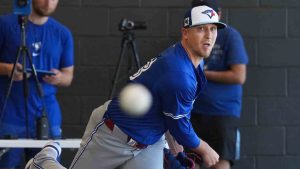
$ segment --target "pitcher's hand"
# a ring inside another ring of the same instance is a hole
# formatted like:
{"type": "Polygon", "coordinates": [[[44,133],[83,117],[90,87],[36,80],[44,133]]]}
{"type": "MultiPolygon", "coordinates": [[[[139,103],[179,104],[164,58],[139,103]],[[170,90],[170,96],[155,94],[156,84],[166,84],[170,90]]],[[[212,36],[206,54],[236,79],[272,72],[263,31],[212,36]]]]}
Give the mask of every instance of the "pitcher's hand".
{"type": "Polygon", "coordinates": [[[205,166],[209,168],[210,167],[216,164],[219,160],[219,155],[204,141],[202,139],[200,144],[197,148],[191,149],[195,152],[201,156],[203,160],[205,166]]]}

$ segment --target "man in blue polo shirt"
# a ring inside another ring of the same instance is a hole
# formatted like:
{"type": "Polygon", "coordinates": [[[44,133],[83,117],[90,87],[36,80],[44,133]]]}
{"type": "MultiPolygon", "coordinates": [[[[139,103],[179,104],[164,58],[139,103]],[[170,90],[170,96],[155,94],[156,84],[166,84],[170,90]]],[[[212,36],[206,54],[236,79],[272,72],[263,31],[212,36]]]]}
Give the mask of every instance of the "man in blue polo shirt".
{"type": "MultiPolygon", "coordinates": [[[[196,100],[193,107],[191,121],[197,134],[216,150],[220,157],[220,161],[211,169],[229,169],[233,162],[239,158],[240,137],[238,128],[238,124],[241,110],[242,94],[242,85],[245,81],[246,77],[246,65],[248,61],[248,58],[241,35],[234,28],[227,26],[226,28],[218,30],[218,34],[216,42],[210,56],[205,61],[204,71],[207,79],[207,85],[196,100]]],[[[206,5],[212,7],[221,17],[221,10],[216,0],[193,0],[193,6],[206,5]]]]}
{"type": "MultiPolygon", "coordinates": [[[[22,56],[16,65],[16,70],[13,77],[14,82],[4,111],[0,113],[0,138],[7,136],[12,136],[20,138],[36,138],[36,119],[42,115],[43,105],[43,100],[46,107],[46,111],[49,123],[49,128],[50,138],[61,138],[61,113],[59,105],[56,98],[56,86],[70,86],[73,76],[73,40],[70,31],[64,26],[49,16],[55,11],[59,0],[32,0],[32,12],[28,17],[28,21],[26,25],[26,46],[31,54],[33,63],[36,69],[51,71],[56,75],[50,76],[38,76],[45,95],[44,100],[39,97],[34,80],[31,75],[28,79],[28,103],[26,106],[23,94],[23,75],[21,70],[26,68],[22,68],[22,56]],[[24,111],[27,107],[29,112],[24,111]]],[[[0,17],[0,111],[3,111],[6,93],[8,88],[12,70],[14,65],[18,49],[21,45],[21,37],[20,26],[17,15],[6,15],[0,17]]],[[[0,168],[13,168],[19,165],[22,161],[24,149],[10,149],[10,151],[3,155],[0,161],[0,168]]],[[[26,154],[30,157],[36,152],[31,150],[26,150],[26,154]]],[[[27,57],[27,68],[30,68],[27,57]]]]}
{"type": "MultiPolygon", "coordinates": [[[[193,102],[206,82],[205,76],[200,66],[203,58],[209,56],[217,36],[217,29],[227,26],[220,22],[217,14],[214,10],[207,6],[201,6],[189,9],[184,18],[183,24],[181,41],[173,45],[161,53],[158,57],[154,58],[145,65],[135,74],[130,77],[130,83],[136,83],[145,86],[151,93],[153,98],[151,107],[144,115],[138,116],[133,116],[121,109],[118,96],[94,110],[91,116],[82,139],[81,146],[76,155],[70,167],[72,169],[94,168],[103,169],[112,169],[116,168],[125,169],[163,169],[163,150],[165,146],[165,139],[164,134],[168,129],[172,136],[181,144],[191,149],[202,156],[205,165],[209,167],[215,165],[218,161],[218,154],[204,141],[199,138],[194,131],[190,121],[190,112],[193,106],[193,102]]],[[[39,166],[34,160],[32,166],[39,166]]],[[[48,162],[53,164],[52,158],[48,162]]],[[[59,169],[62,166],[57,165],[59,169]]]]}

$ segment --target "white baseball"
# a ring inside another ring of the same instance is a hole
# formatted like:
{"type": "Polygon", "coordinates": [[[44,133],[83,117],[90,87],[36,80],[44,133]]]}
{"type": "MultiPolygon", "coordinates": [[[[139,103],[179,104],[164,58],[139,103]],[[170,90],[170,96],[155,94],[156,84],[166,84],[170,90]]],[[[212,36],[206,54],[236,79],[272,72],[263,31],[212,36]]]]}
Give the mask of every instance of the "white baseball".
{"type": "Polygon", "coordinates": [[[121,109],[126,113],[130,115],[136,116],[140,116],[143,115],[148,112],[148,111],[152,104],[152,96],[149,90],[144,86],[140,84],[133,83],[129,83],[131,84],[126,85],[121,91],[119,96],[121,109]]]}

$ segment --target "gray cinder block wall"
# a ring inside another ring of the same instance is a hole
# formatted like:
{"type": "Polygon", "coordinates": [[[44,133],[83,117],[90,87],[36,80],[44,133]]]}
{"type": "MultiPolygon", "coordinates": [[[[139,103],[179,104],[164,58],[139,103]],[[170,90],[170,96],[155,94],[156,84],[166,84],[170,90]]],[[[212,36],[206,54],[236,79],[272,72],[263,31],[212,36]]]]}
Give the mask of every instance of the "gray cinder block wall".
{"type": "MultiPolygon", "coordinates": [[[[300,1],[290,0],[220,0],[223,7],[223,20],[238,29],[244,38],[250,61],[248,68],[247,81],[244,88],[244,98],[241,125],[242,144],[241,149],[241,159],[233,169],[300,169],[300,87],[300,66],[300,1]]],[[[74,35],[76,68],[74,81],[71,87],[60,89],[58,95],[63,113],[63,132],[65,137],[81,137],[92,109],[104,102],[108,97],[114,70],[119,56],[122,34],[118,29],[118,24],[123,17],[135,21],[143,21],[147,22],[148,30],[134,30],[140,58],[143,64],[150,58],[155,56],[161,51],[180,38],[180,27],[185,9],[189,7],[190,1],[186,0],[61,0],[60,5],[54,16],[71,29],[74,35]]],[[[0,15],[11,11],[12,0],[0,0],[0,15]]],[[[63,163],[68,166],[72,157],[76,151],[63,150],[63,163]]],[[[126,74],[126,65],[123,63],[122,74],[126,74]]],[[[132,57],[129,52],[125,59],[132,57]]]]}

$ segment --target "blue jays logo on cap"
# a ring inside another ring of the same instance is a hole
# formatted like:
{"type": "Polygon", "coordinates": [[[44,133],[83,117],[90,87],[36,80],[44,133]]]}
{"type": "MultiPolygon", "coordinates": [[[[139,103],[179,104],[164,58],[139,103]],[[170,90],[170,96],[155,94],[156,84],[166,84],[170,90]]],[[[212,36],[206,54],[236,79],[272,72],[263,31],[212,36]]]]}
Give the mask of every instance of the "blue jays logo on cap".
{"type": "Polygon", "coordinates": [[[214,15],[215,17],[215,12],[212,10],[206,10],[201,13],[208,15],[207,16],[211,19],[214,15]]]}
{"type": "Polygon", "coordinates": [[[185,28],[201,25],[208,24],[216,24],[220,30],[221,27],[222,28],[226,27],[226,24],[223,23],[219,21],[219,18],[217,13],[211,8],[207,6],[196,6],[186,12],[184,19],[183,26],[185,28]]]}

